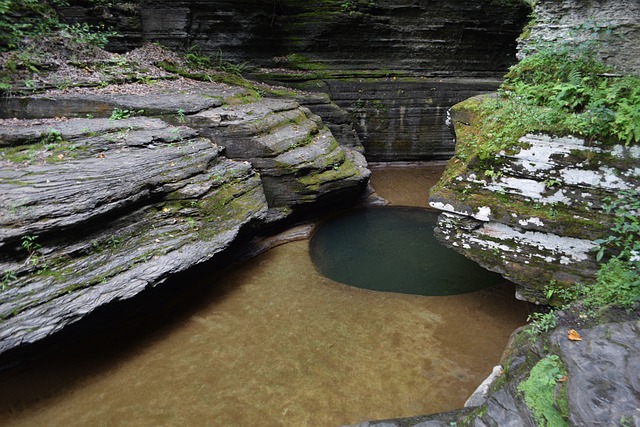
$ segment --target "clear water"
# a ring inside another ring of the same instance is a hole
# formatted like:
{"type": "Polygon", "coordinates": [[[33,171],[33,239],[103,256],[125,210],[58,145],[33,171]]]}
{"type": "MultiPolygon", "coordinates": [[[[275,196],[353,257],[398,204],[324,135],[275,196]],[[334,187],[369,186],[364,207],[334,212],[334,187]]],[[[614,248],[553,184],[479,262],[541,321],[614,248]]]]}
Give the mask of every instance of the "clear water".
{"type": "Polygon", "coordinates": [[[437,220],[437,213],[425,209],[402,207],[380,207],[355,210],[329,220],[322,224],[311,239],[310,246],[311,258],[318,271],[335,281],[365,289],[431,296],[454,295],[476,291],[493,285],[501,280],[500,276],[484,269],[474,262],[437,242],[433,233],[437,220]]]}

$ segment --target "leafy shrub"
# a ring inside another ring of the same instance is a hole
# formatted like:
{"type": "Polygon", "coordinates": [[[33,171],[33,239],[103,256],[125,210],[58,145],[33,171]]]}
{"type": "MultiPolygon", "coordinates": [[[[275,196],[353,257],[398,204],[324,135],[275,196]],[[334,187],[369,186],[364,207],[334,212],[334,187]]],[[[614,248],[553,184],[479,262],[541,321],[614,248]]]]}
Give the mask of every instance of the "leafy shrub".
{"type": "Polygon", "coordinates": [[[199,46],[194,45],[189,47],[185,53],[185,60],[187,61],[187,65],[191,68],[197,69],[206,68],[212,68],[212,60],[209,56],[205,54],[199,46]]]}
{"type": "Polygon", "coordinates": [[[598,139],[604,142],[622,141],[627,144],[640,143],[640,76],[623,76],[616,74],[614,69],[599,61],[588,47],[574,50],[561,46],[554,49],[543,50],[524,59],[509,71],[501,88],[501,93],[504,97],[524,104],[541,119],[552,119],[538,130],[547,130],[562,134],[567,133],[577,134],[591,140],[598,139]]]}
{"type": "Polygon", "coordinates": [[[618,257],[624,260],[629,260],[640,256],[640,191],[636,190],[621,190],[615,198],[608,197],[603,200],[607,203],[604,207],[604,211],[608,214],[614,213],[613,224],[610,234],[605,238],[594,241],[598,246],[597,261],[601,260],[607,249],[616,251],[618,257]]]}
{"type": "Polygon", "coordinates": [[[85,23],[67,24],[61,21],[56,8],[62,6],[66,6],[67,2],[63,0],[40,1],[36,0],[0,0],[0,52],[18,48],[25,39],[41,37],[57,33],[68,38],[75,43],[88,44],[103,47],[107,44],[109,38],[115,36],[115,32],[106,30],[104,26],[93,27],[85,23]]]}

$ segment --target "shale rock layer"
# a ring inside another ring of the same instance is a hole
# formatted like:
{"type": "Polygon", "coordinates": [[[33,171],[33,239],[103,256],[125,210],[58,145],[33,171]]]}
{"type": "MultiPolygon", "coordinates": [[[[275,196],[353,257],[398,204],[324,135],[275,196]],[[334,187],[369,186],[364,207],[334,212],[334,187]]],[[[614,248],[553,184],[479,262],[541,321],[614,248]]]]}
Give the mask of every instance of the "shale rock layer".
{"type": "Polygon", "coordinates": [[[285,218],[302,207],[354,199],[366,186],[370,174],[360,153],[341,146],[320,118],[294,100],[258,99],[247,103],[245,89],[226,85],[180,81],[152,87],[131,85],[100,90],[77,89],[63,93],[47,94],[6,100],[7,110],[17,117],[37,116],[41,119],[6,119],[0,128],[0,259],[3,286],[0,290],[0,353],[44,338],[109,302],[130,298],[149,287],[157,286],[170,276],[204,262],[224,251],[240,235],[285,218]],[[227,103],[240,96],[246,103],[234,106],[227,103]],[[112,117],[81,118],[88,115],[112,117]]]}

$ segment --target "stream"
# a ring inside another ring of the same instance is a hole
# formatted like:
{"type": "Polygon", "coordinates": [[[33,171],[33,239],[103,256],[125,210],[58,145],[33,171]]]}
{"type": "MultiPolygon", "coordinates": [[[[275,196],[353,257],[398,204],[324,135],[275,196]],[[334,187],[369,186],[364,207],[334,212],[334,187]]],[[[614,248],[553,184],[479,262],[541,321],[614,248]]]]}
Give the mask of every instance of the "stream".
{"type": "MultiPolygon", "coordinates": [[[[0,375],[0,418],[5,426],[195,425],[228,426],[337,426],[365,421],[447,411],[459,408],[499,361],[512,331],[526,322],[526,305],[514,299],[514,286],[501,279],[486,289],[454,296],[425,296],[372,291],[337,283],[319,274],[310,260],[308,239],[284,244],[228,270],[202,279],[204,284],[177,309],[94,337],[0,375]]],[[[394,205],[426,206],[427,191],[443,171],[444,164],[397,167],[373,167],[372,186],[394,205]]]]}

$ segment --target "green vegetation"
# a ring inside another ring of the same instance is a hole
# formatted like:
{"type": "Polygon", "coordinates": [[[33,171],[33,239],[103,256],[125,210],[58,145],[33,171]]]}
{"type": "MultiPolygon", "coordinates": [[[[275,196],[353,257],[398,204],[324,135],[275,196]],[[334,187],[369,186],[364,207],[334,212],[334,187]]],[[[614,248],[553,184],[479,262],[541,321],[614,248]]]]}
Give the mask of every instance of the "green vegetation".
{"type": "Polygon", "coordinates": [[[636,190],[621,190],[615,198],[608,197],[603,200],[608,203],[603,207],[605,212],[608,214],[614,213],[613,226],[611,229],[611,234],[604,239],[596,240],[598,247],[597,260],[600,261],[608,248],[619,252],[618,258],[627,261],[634,259],[638,263],[640,259],[640,191],[636,190]]]}
{"type": "Polygon", "coordinates": [[[640,192],[636,190],[622,190],[615,199],[608,198],[609,204],[604,207],[606,213],[614,213],[613,225],[610,233],[605,239],[595,240],[598,245],[597,260],[602,260],[606,253],[612,254],[607,262],[600,265],[595,285],[589,286],[577,284],[568,289],[558,287],[555,283],[551,283],[547,290],[547,299],[555,298],[557,304],[566,304],[579,299],[587,309],[593,310],[612,305],[626,309],[631,309],[640,299],[640,222],[639,218],[640,210],[640,192]]]}
{"type": "Polygon", "coordinates": [[[290,69],[299,70],[321,72],[327,70],[327,67],[323,64],[315,62],[307,56],[299,54],[294,53],[288,55],[284,57],[278,58],[278,64],[285,67],[290,69]]]}
{"type": "Polygon", "coordinates": [[[0,280],[0,291],[4,291],[4,290],[9,288],[12,283],[17,280],[17,278],[13,270],[8,270],[3,273],[0,280]]]}
{"type": "Polygon", "coordinates": [[[110,118],[112,120],[122,120],[127,119],[134,115],[140,115],[144,113],[144,110],[130,110],[126,109],[114,108],[112,111],[110,118]]]}
{"type": "MultiPolygon", "coordinates": [[[[597,258],[599,262],[608,251],[610,255],[608,261],[600,265],[596,278],[596,283],[592,285],[575,284],[570,287],[563,287],[552,281],[546,288],[546,297],[551,304],[562,309],[575,301],[579,301],[586,311],[583,315],[593,317],[596,312],[611,306],[632,310],[640,300],[640,219],[640,192],[636,190],[622,190],[615,199],[608,198],[609,203],[604,208],[606,213],[615,213],[611,233],[604,239],[597,240],[597,258]]],[[[555,310],[545,313],[534,313],[527,319],[531,322],[527,332],[532,339],[554,328],[556,324],[555,310]]]]}
{"type": "Polygon", "coordinates": [[[105,30],[104,26],[93,27],[85,23],[67,24],[61,21],[56,8],[69,5],[65,0],[51,0],[47,1],[31,0],[0,0],[0,51],[4,51],[18,48],[24,43],[25,39],[36,38],[55,35],[66,37],[78,44],[88,44],[103,47],[108,43],[109,37],[116,36],[114,32],[105,30]]]}
{"type": "Polygon", "coordinates": [[[179,124],[184,124],[185,122],[185,110],[181,108],[177,110],[177,119],[179,124]]]}
{"type": "Polygon", "coordinates": [[[539,335],[540,335],[554,329],[557,321],[554,309],[546,313],[536,312],[528,316],[527,321],[530,322],[529,328],[524,331],[529,335],[530,341],[535,341],[539,335]]]}
{"type": "Polygon", "coordinates": [[[477,157],[481,160],[493,159],[498,152],[518,150],[521,144],[518,140],[527,133],[545,132],[557,135],[579,135],[590,143],[609,144],[621,142],[627,145],[640,143],[640,77],[636,75],[618,75],[615,70],[599,61],[588,47],[573,49],[560,46],[530,55],[511,68],[499,90],[499,96],[465,101],[464,106],[474,114],[474,130],[467,135],[470,143],[462,147],[455,155],[465,163],[477,157]]]}
{"type": "Polygon", "coordinates": [[[543,427],[548,426],[552,427],[567,426],[569,410],[566,392],[566,387],[564,383],[566,380],[566,372],[561,360],[558,356],[553,354],[547,356],[541,360],[533,367],[527,380],[519,384],[518,391],[524,394],[524,398],[527,405],[531,410],[532,414],[537,425],[543,427]]]}
{"type": "MultiPolygon", "coordinates": [[[[58,61],[55,51],[61,51],[60,46],[65,46],[65,54],[81,61],[85,61],[87,49],[105,46],[111,37],[117,36],[115,32],[107,30],[103,25],[91,26],[85,23],[68,24],[63,22],[58,12],[59,7],[67,6],[67,1],[59,0],[40,1],[34,0],[0,0],[0,50],[3,54],[0,72],[0,90],[14,89],[32,91],[38,89],[40,84],[37,75],[44,74],[55,68],[58,61]]],[[[60,89],[74,84],[71,80],[55,82],[60,89]]]]}
{"type": "Polygon", "coordinates": [[[628,144],[640,142],[640,76],[623,76],[615,74],[615,70],[596,59],[595,54],[587,48],[573,50],[561,47],[554,50],[544,50],[526,58],[513,68],[505,77],[505,82],[502,87],[502,94],[508,99],[514,99],[536,110],[539,119],[546,119],[540,123],[556,134],[568,133],[580,135],[591,141],[612,142],[622,141],[628,144]]]}
{"type": "Polygon", "coordinates": [[[28,254],[27,263],[31,264],[33,267],[37,267],[40,262],[40,255],[39,250],[41,249],[41,245],[37,241],[37,236],[31,235],[24,235],[21,240],[21,246],[26,250],[28,254]]]}
{"type": "Polygon", "coordinates": [[[60,143],[64,141],[61,132],[52,128],[47,130],[47,132],[41,135],[40,142],[46,146],[50,146],[52,144],[56,144],[60,143]]]}
{"type": "Polygon", "coordinates": [[[185,59],[188,66],[193,69],[216,69],[221,72],[233,74],[240,76],[247,66],[247,63],[236,64],[223,59],[223,54],[221,49],[218,49],[218,53],[215,62],[197,45],[190,46],[185,53],[185,59]]]}

